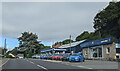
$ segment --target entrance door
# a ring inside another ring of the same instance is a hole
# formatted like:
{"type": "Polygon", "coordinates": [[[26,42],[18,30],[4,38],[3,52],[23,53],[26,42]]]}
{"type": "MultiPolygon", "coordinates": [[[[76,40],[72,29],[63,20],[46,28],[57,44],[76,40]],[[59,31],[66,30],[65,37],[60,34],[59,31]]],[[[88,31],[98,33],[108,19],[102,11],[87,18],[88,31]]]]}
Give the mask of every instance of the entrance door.
{"type": "Polygon", "coordinates": [[[96,58],[98,54],[97,52],[97,48],[94,48],[93,51],[93,57],[96,58]]]}
{"type": "Polygon", "coordinates": [[[99,53],[98,57],[102,57],[102,48],[98,48],[99,52],[99,53]]]}
{"type": "Polygon", "coordinates": [[[93,58],[98,58],[102,57],[102,47],[95,47],[97,48],[92,48],[93,52],[92,53],[93,58]]]}

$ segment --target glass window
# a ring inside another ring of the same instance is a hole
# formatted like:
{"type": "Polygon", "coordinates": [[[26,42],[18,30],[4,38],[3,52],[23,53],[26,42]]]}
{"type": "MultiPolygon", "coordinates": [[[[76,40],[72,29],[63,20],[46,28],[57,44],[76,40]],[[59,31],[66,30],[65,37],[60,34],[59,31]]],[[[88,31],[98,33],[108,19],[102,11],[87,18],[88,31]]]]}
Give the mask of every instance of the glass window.
{"type": "Polygon", "coordinates": [[[109,54],[110,52],[110,48],[108,46],[106,49],[106,53],[109,54]]]}
{"type": "Polygon", "coordinates": [[[87,50],[85,50],[85,55],[87,55],[87,50]]]}
{"type": "Polygon", "coordinates": [[[79,56],[79,54],[75,53],[73,53],[72,56],[79,56]]]}
{"type": "Polygon", "coordinates": [[[116,53],[120,53],[120,48],[116,48],[116,53]]]}

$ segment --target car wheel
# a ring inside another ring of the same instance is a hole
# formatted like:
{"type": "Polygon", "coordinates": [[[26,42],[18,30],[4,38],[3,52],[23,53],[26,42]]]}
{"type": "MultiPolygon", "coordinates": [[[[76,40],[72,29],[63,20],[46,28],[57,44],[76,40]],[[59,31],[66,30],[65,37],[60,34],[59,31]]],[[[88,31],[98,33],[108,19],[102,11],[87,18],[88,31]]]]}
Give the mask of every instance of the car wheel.
{"type": "Polygon", "coordinates": [[[80,58],[79,61],[80,62],[81,62],[80,58]]]}
{"type": "Polygon", "coordinates": [[[82,61],[85,62],[85,60],[82,61]]]}

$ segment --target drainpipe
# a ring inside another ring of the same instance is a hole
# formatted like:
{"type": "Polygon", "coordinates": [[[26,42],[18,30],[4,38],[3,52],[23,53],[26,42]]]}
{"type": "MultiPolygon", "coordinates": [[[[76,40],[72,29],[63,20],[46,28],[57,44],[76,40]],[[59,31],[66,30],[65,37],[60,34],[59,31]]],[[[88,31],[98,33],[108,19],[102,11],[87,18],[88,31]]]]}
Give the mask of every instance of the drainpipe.
{"type": "Polygon", "coordinates": [[[89,50],[89,46],[88,49],[88,58],[90,58],[89,53],[90,55],[89,50]]]}
{"type": "Polygon", "coordinates": [[[102,47],[102,58],[104,58],[103,48],[103,44],[102,47]]]}

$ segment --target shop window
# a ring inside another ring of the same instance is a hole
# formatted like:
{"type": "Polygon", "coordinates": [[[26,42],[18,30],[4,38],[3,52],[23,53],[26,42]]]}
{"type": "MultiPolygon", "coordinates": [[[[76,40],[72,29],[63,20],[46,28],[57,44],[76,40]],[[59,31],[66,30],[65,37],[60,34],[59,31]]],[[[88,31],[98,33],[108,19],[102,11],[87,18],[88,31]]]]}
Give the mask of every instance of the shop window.
{"type": "Polygon", "coordinates": [[[110,48],[108,46],[106,49],[106,53],[109,54],[110,52],[110,48]]]}
{"type": "Polygon", "coordinates": [[[85,50],[85,55],[87,55],[87,50],[85,50]]]}

